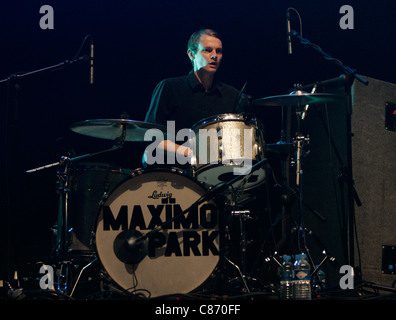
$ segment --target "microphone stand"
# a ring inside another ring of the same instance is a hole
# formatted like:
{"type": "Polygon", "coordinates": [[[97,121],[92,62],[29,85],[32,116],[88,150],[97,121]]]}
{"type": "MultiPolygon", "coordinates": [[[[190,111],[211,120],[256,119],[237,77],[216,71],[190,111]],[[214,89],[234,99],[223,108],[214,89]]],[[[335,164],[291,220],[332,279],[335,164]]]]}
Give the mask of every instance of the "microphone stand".
{"type": "MultiPolygon", "coordinates": [[[[7,199],[5,199],[8,220],[10,225],[13,220],[15,215],[19,209],[18,200],[13,198],[12,194],[17,193],[16,181],[19,179],[15,176],[20,174],[18,169],[19,161],[18,153],[19,139],[20,90],[19,79],[35,75],[43,72],[60,70],[73,64],[82,61],[88,61],[89,57],[85,55],[83,56],[77,57],[72,60],[66,60],[51,66],[44,67],[39,69],[27,72],[16,72],[3,79],[0,80],[0,84],[7,84],[7,98],[5,108],[5,113],[3,126],[6,134],[5,147],[4,153],[6,165],[10,170],[4,172],[5,179],[4,184],[5,191],[1,190],[1,191],[7,199]],[[12,99],[8,98],[12,96],[12,99]]],[[[10,271],[9,269],[12,262],[11,254],[7,253],[5,259],[7,262],[7,274],[6,278],[10,280],[10,271]]],[[[6,238],[10,245],[13,243],[11,236],[12,231],[8,228],[6,238]]]]}
{"type": "Polygon", "coordinates": [[[355,79],[367,86],[370,82],[362,76],[358,74],[356,69],[353,69],[343,64],[340,60],[333,57],[321,49],[318,45],[311,43],[308,39],[304,38],[294,30],[291,30],[290,35],[293,37],[298,39],[304,47],[308,47],[313,49],[323,56],[324,59],[332,62],[341,69],[346,76],[345,87],[345,92],[347,99],[347,117],[346,121],[347,135],[347,164],[344,172],[348,190],[348,208],[349,208],[347,237],[348,239],[348,246],[349,251],[347,255],[348,264],[354,266],[354,228],[355,222],[354,193],[352,169],[352,144],[351,139],[352,135],[351,128],[352,103],[351,94],[351,87],[354,80],[355,79]]]}
{"type": "MultiPolygon", "coordinates": [[[[113,149],[109,149],[92,154],[88,154],[70,159],[71,158],[65,157],[61,157],[61,160],[58,162],[50,164],[40,167],[26,171],[26,173],[31,173],[56,166],[64,167],[63,173],[60,175],[58,170],[58,176],[59,190],[63,190],[63,191],[68,189],[68,179],[69,163],[80,160],[89,157],[112,150],[113,149]]],[[[0,84],[1,83],[18,79],[44,72],[60,70],[77,62],[84,61],[88,61],[89,57],[86,55],[75,58],[76,59],[70,60],[66,60],[57,64],[50,66],[27,72],[21,73],[17,72],[4,79],[0,80],[0,84]]],[[[63,203],[65,207],[64,210],[66,214],[67,212],[67,192],[62,199],[61,203],[63,203]]],[[[67,214],[63,215],[65,218],[64,222],[67,223],[67,214]]],[[[118,149],[119,147],[115,148],[118,149]]],[[[58,235],[59,238],[59,232],[58,235]]]]}
{"type": "Polygon", "coordinates": [[[75,63],[81,61],[87,62],[90,58],[86,55],[77,58],[73,60],[66,60],[57,64],[50,66],[31,71],[22,73],[23,72],[19,72],[11,74],[11,75],[4,79],[0,80],[0,83],[6,82],[15,79],[23,78],[24,77],[29,76],[43,72],[50,71],[54,71],[62,69],[75,63]]]}
{"type": "Polygon", "coordinates": [[[339,60],[335,58],[334,58],[327,53],[322,50],[318,45],[311,43],[308,39],[301,37],[299,33],[298,34],[295,30],[291,30],[290,35],[298,39],[304,47],[309,47],[313,49],[322,55],[325,59],[334,63],[343,70],[343,72],[347,75],[352,78],[352,83],[354,78],[355,79],[367,86],[370,82],[362,76],[356,73],[358,71],[355,69],[353,69],[345,65],[339,60]]]}

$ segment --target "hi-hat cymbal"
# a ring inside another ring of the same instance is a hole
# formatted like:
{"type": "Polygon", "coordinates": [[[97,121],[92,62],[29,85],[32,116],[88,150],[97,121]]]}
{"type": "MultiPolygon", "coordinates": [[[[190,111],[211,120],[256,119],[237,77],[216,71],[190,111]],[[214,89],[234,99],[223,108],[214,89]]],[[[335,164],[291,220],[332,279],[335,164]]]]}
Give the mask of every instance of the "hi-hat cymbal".
{"type": "Polygon", "coordinates": [[[322,104],[334,102],[340,102],[346,96],[324,93],[308,93],[298,90],[291,93],[287,95],[281,95],[273,96],[257,99],[252,101],[253,106],[304,106],[308,104],[322,104]]]}
{"type": "Polygon", "coordinates": [[[162,131],[165,135],[166,131],[166,127],[164,126],[152,123],[127,119],[95,119],[91,120],[87,120],[80,122],[71,125],[70,129],[75,132],[84,135],[92,137],[110,140],[114,140],[121,137],[125,129],[125,141],[134,142],[140,141],[141,142],[145,141],[144,138],[146,132],[151,129],[157,129],[162,131]]]}

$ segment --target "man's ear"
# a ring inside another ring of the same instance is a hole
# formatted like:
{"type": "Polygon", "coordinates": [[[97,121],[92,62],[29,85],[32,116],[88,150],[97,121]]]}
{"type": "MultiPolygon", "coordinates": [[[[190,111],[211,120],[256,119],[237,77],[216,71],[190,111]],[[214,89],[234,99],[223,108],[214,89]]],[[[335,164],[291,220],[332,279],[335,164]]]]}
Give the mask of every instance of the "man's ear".
{"type": "Polygon", "coordinates": [[[189,49],[187,50],[187,54],[190,60],[193,61],[195,59],[195,55],[194,52],[191,51],[193,50],[189,49]]]}

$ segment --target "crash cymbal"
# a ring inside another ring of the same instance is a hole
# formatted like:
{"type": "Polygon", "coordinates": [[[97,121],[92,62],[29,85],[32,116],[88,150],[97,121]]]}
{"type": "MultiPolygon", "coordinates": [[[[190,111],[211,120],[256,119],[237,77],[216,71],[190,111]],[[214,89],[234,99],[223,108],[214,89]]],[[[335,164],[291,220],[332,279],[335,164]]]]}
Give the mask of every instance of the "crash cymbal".
{"type": "Polygon", "coordinates": [[[257,99],[252,101],[253,106],[304,106],[308,104],[322,104],[341,101],[344,97],[343,95],[339,95],[324,93],[308,93],[298,90],[291,93],[287,95],[281,95],[273,96],[257,99]]]}
{"type": "Polygon", "coordinates": [[[70,129],[75,132],[84,135],[92,137],[110,140],[114,140],[118,138],[123,134],[123,130],[125,129],[125,141],[133,142],[140,141],[144,141],[144,136],[147,131],[151,129],[160,129],[165,135],[166,131],[166,127],[164,126],[152,123],[127,119],[94,119],[92,120],[87,120],[80,122],[71,125],[70,129]]]}

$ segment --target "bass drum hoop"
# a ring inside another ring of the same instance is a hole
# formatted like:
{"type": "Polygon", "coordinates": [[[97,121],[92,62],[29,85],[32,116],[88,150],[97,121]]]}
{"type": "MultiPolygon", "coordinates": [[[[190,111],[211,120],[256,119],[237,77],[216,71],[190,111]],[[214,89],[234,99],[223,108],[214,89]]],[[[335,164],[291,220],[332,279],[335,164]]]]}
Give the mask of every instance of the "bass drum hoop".
{"type": "MultiPolygon", "coordinates": [[[[188,285],[190,289],[184,290],[175,290],[159,289],[151,290],[144,288],[144,284],[140,287],[139,279],[137,275],[138,286],[136,287],[126,286],[116,280],[112,272],[103,261],[98,245],[98,225],[102,209],[108,199],[112,198],[112,196],[122,185],[126,184],[130,181],[139,176],[152,173],[161,172],[179,175],[194,185],[203,195],[207,190],[202,183],[198,181],[194,178],[185,174],[183,170],[175,167],[169,168],[160,168],[154,168],[144,169],[140,168],[132,171],[131,177],[121,182],[116,186],[113,189],[101,203],[96,220],[95,239],[95,254],[102,268],[108,275],[114,283],[124,290],[131,292],[128,290],[139,291],[141,290],[150,292],[150,297],[164,296],[179,293],[183,294],[197,292],[201,288],[207,285],[208,282],[218,270],[219,256],[213,256],[213,261],[210,261],[211,266],[205,276],[201,276],[194,284],[188,285]]],[[[220,219],[219,207],[216,203],[216,199],[211,199],[210,202],[216,205],[218,219],[220,219]]],[[[134,266],[125,264],[129,272],[133,270],[134,266]]],[[[220,250],[219,240],[219,234],[216,239],[217,248],[220,250]]],[[[147,259],[147,256],[140,263],[147,259]]],[[[221,222],[218,220],[217,225],[221,222]]]]}

